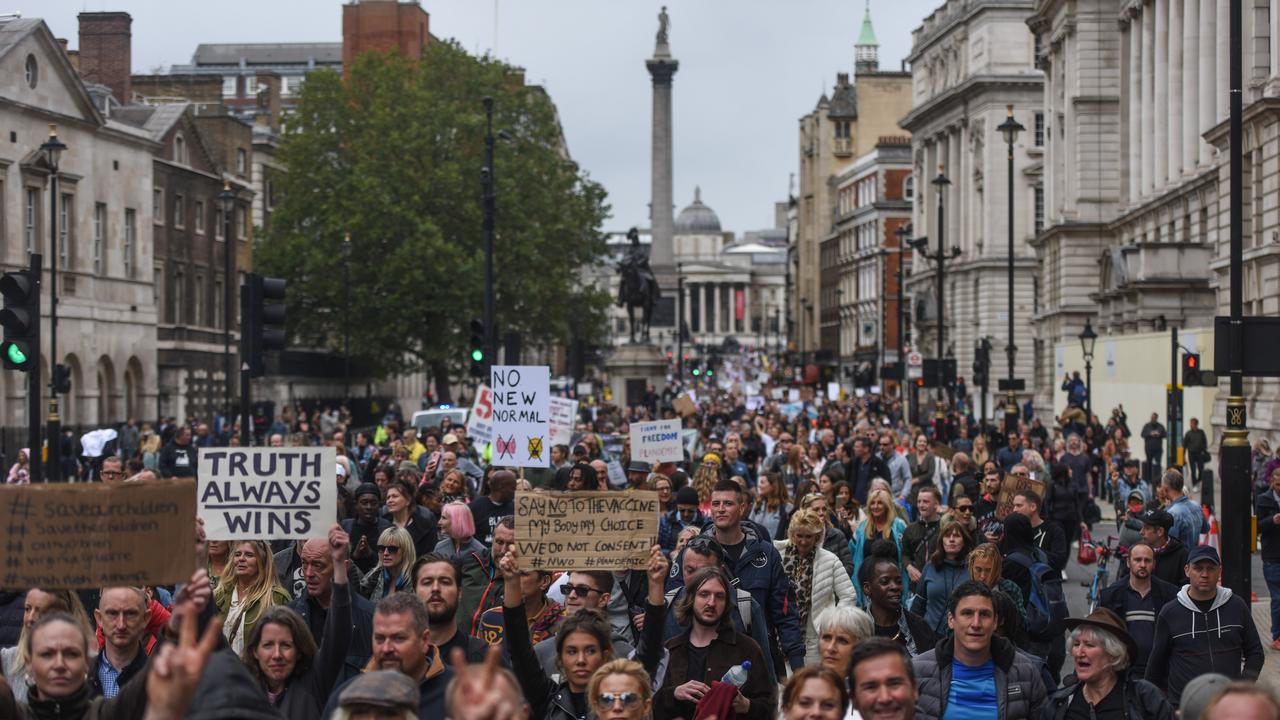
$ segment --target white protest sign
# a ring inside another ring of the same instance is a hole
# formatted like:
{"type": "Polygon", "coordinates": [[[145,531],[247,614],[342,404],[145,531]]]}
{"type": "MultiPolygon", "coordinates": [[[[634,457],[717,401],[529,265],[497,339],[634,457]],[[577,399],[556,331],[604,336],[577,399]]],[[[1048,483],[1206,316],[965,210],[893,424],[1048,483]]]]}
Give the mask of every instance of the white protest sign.
{"type": "Polygon", "coordinates": [[[467,428],[467,434],[479,445],[488,444],[492,439],[492,391],[488,385],[480,385],[468,419],[467,428]]]}
{"type": "Polygon", "coordinates": [[[567,445],[571,442],[573,429],[578,413],[579,401],[556,397],[550,397],[549,402],[550,444],[555,445],[567,445]]]}
{"type": "Polygon", "coordinates": [[[681,421],[676,419],[633,423],[630,427],[631,455],[632,459],[650,463],[679,462],[684,458],[680,435],[681,421]]]}
{"type": "Polygon", "coordinates": [[[493,441],[494,445],[493,464],[520,467],[549,467],[550,441],[550,372],[547,366],[493,366],[491,372],[493,441]]]}
{"type": "Polygon", "coordinates": [[[801,401],[801,394],[799,389],[795,388],[789,388],[787,394],[787,398],[789,403],[795,403],[801,401]]]}
{"type": "Polygon", "coordinates": [[[827,399],[833,402],[838,401],[840,397],[840,386],[838,382],[828,382],[826,390],[827,395],[827,399]]]}
{"type": "Polygon", "coordinates": [[[336,455],[334,448],[241,448],[207,449],[200,453],[197,492],[197,514],[204,520],[206,536],[212,540],[325,538],[337,515],[336,455]]]}
{"type": "Polygon", "coordinates": [[[764,397],[757,395],[747,397],[745,404],[746,409],[753,412],[758,410],[765,405],[765,401],[764,397]]]}

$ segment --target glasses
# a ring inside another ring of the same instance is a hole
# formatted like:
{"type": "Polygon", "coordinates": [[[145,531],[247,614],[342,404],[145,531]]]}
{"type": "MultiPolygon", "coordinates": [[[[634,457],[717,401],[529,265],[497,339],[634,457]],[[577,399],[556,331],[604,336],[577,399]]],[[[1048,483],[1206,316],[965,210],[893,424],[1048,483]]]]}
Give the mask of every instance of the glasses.
{"type": "Polygon", "coordinates": [[[400,547],[393,545],[377,545],[376,548],[379,553],[397,554],[401,551],[400,547]]]}
{"type": "Polygon", "coordinates": [[[720,543],[713,538],[700,535],[688,541],[685,548],[694,550],[699,552],[699,554],[713,553],[722,560],[725,554],[723,547],[720,543]]]}
{"type": "Polygon", "coordinates": [[[972,505],[960,505],[955,507],[956,512],[968,513],[972,513],[974,509],[972,505]]]}
{"type": "Polygon", "coordinates": [[[581,597],[588,597],[590,593],[602,593],[602,591],[586,585],[572,585],[568,583],[563,583],[560,588],[565,598],[574,595],[581,597]]]}
{"type": "Polygon", "coordinates": [[[635,706],[640,700],[640,695],[635,692],[626,692],[621,694],[607,693],[601,693],[597,698],[598,703],[601,707],[610,708],[614,707],[616,703],[621,703],[624,708],[629,708],[635,706]]]}

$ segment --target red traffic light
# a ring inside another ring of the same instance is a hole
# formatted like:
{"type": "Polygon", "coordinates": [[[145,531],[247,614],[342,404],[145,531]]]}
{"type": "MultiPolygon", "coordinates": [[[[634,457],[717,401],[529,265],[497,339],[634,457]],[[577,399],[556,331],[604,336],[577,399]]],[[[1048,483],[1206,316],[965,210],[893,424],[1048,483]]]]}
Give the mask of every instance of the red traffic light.
{"type": "Polygon", "coordinates": [[[1188,367],[1194,369],[1197,365],[1197,355],[1186,355],[1186,363],[1188,367]]]}

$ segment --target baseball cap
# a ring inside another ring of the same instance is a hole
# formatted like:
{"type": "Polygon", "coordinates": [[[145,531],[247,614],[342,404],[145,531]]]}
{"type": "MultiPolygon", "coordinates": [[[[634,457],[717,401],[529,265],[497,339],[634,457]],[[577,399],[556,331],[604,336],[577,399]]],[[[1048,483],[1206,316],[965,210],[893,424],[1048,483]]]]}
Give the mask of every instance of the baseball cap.
{"type": "Polygon", "coordinates": [[[696,490],[688,485],[679,489],[676,494],[676,505],[699,505],[700,499],[696,490]]]}
{"type": "Polygon", "coordinates": [[[458,437],[452,433],[448,433],[442,438],[441,443],[443,445],[447,445],[454,444],[459,442],[458,437]]]}
{"type": "Polygon", "coordinates": [[[1221,560],[1216,548],[1208,545],[1199,545],[1192,549],[1188,555],[1187,564],[1192,565],[1201,560],[1209,560],[1217,565],[1221,565],[1221,560]]]}
{"type": "Polygon", "coordinates": [[[1148,513],[1143,518],[1143,524],[1163,528],[1166,530],[1171,529],[1174,523],[1173,516],[1163,509],[1155,509],[1148,513]]]}
{"type": "Polygon", "coordinates": [[[372,495],[381,499],[381,492],[376,484],[368,482],[364,482],[359,485],[354,493],[354,497],[358,499],[363,496],[368,495],[372,495]]]}

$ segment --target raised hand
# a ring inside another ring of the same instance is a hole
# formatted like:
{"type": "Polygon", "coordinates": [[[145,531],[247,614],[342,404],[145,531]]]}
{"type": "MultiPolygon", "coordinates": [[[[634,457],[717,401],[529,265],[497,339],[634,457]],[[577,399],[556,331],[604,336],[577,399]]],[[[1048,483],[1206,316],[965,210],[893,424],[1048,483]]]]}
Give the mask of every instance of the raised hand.
{"type": "Polygon", "coordinates": [[[483,664],[468,664],[462,648],[454,648],[452,655],[452,663],[454,674],[455,701],[453,711],[453,720],[522,720],[525,716],[524,705],[515,688],[511,688],[507,682],[499,682],[498,666],[501,653],[500,646],[494,645],[489,647],[483,664]]]}
{"type": "Polygon", "coordinates": [[[196,688],[211,655],[217,645],[221,629],[221,618],[214,618],[197,641],[197,613],[192,607],[175,608],[174,618],[182,616],[178,644],[162,644],[153,661],[146,679],[147,705],[144,720],[180,720],[187,712],[196,688]]]}

